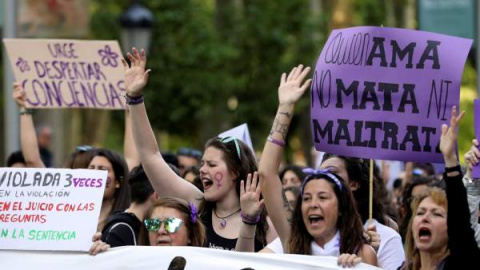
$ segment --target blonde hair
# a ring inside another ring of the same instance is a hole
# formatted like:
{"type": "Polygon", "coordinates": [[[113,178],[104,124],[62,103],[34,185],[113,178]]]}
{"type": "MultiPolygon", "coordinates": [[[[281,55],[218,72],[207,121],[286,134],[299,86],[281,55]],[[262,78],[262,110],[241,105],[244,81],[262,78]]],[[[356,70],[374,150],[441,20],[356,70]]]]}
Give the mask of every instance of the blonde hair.
{"type": "MultiPolygon", "coordinates": [[[[438,187],[429,187],[421,196],[417,198],[412,201],[412,216],[410,219],[406,236],[406,269],[417,270],[421,268],[420,254],[418,249],[416,248],[412,227],[413,221],[419,206],[422,201],[427,198],[431,198],[434,203],[446,209],[447,209],[448,203],[445,191],[438,187]]],[[[449,255],[448,244],[445,253],[440,257],[444,258],[449,255]]]]}

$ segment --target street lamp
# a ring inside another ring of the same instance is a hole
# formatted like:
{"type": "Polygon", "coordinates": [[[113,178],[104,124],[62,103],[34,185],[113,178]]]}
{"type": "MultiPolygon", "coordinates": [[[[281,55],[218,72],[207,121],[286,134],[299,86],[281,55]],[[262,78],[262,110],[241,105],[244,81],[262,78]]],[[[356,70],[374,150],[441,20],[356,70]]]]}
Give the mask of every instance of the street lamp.
{"type": "Polygon", "coordinates": [[[153,13],[148,9],[142,5],[137,1],[133,1],[131,5],[121,14],[120,19],[122,42],[123,50],[129,50],[133,47],[140,49],[144,49],[147,53],[149,48],[152,29],[155,21],[153,13]]]}

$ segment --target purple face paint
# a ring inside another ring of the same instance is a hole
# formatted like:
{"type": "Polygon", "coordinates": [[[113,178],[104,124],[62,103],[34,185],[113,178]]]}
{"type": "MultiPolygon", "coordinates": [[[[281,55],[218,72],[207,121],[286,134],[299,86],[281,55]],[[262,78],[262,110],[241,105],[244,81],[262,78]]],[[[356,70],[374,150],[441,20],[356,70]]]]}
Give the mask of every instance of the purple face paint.
{"type": "Polygon", "coordinates": [[[223,180],[223,174],[221,172],[217,172],[216,174],[215,172],[214,179],[217,183],[217,187],[219,188],[223,185],[221,183],[223,180]]]}

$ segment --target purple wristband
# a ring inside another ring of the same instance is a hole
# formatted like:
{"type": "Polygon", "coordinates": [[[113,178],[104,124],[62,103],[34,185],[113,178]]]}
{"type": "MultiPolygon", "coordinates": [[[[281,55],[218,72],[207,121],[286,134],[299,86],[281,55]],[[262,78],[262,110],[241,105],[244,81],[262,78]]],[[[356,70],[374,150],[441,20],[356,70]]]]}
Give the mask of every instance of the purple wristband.
{"type": "Polygon", "coordinates": [[[285,142],[278,140],[275,139],[269,136],[267,139],[268,141],[281,147],[284,147],[285,146],[285,142]]]}
{"type": "Polygon", "coordinates": [[[126,103],[129,105],[136,105],[144,102],[144,96],[142,95],[134,97],[130,96],[127,94],[125,95],[126,103]]]}
{"type": "Polygon", "coordinates": [[[251,218],[247,216],[244,215],[242,211],[240,214],[240,215],[242,219],[242,220],[245,224],[252,225],[256,225],[260,220],[260,215],[259,215],[255,218],[251,218]]]}

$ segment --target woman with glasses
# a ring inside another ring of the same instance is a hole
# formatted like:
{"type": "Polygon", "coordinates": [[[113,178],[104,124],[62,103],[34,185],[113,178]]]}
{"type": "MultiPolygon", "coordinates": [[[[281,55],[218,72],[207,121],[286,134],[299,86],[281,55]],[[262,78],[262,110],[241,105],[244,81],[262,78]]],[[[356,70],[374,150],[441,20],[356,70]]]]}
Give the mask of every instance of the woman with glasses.
{"type": "Polygon", "coordinates": [[[132,53],[126,54],[130,61],[129,66],[124,59],[125,74],[126,98],[132,118],[134,140],[138,151],[141,162],[156,192],[161,196],[171,196],[181,198],[198,206],[201,219],[206,226],[207,238],[206,247],[230,250],[235,249],[240,227],[243,221],[255,220],[250,226],[256,226],[255,245],[257,251],[267,244],[267,239],[275,238],[272,228],[267,225],[265,213],[259,219],[242,215],[240,205],[240,181],[247,179],[247,174],[257,170],[257,164],[253,153],[244,143],[234,137],[218,138],[212,138],[206,143],[200,169],[200,175],[204,189],[203,193],[193,185],[175,174],[163,159],[148,119],[143,97],[143,89],[147,83],[150,70],[145,70],[146,64],[146,57],[144,52],[133,48],[132,53]]]}
{"type": "Polygon", "coordinates": [[[205,227],[202,222],[198,217],[198,212],[195,204],[187,202],[178,198],[165,197],[158,200],[152,207],[144,222],[145,228],[142,228],[140,235],[141,239],[140,242],[142,245],[157,246],[190,246],[203,247],[206,241],[205,227]]]}
{"type": "MultiPolygon", "coordinates": [[[[158,200],[152,205],[140,230],[140,245],[147,246],[188,246],[203,247],[206,242],[206,237],[205,228],[201,220],[198,216],[198,211],[194,203],[188,203],[184,200],[177,198],[165,197],[158,200]]],[[[106,243],[100,240],[101,235],[97,234],[94,237],[94,242],[91,247],[89,253],[91,256],[107,250],[111,247],[106,243]]]]}

